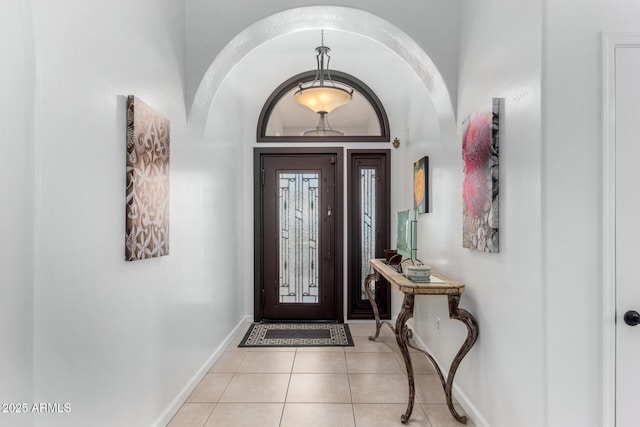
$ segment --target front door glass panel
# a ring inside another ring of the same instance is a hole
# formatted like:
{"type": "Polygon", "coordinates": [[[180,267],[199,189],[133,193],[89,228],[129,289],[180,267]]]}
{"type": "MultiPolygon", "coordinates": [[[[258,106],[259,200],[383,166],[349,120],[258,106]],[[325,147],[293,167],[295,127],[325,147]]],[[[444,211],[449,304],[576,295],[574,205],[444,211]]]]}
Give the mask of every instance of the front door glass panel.
{"type": "Polygon", "coordinates": [[[319,216],[319,173],[312,173],[280,172],[279,177],[279,277],[279,303],[298,303],[303,304],[318,303],[319,293],[319,240],[318,228],[319,216]]]}
{"type": "MultiPolygon", "coordinates": [[[[364,290],[364,278],[373,271],[372,270],[368,261],[376,257],[376,232],[375,228],[376,222],[376,169],[372,168],[362,168],[360,175],[360,191],[361,200],[360,204],[361,208],[360,216],[361,230],[361,275],[360,282],[362,286],[360,298],[363,300],[369,300],[364,290]]],[[[375,282],[371,282],[371,290],[375,295],[375,282]]]]}

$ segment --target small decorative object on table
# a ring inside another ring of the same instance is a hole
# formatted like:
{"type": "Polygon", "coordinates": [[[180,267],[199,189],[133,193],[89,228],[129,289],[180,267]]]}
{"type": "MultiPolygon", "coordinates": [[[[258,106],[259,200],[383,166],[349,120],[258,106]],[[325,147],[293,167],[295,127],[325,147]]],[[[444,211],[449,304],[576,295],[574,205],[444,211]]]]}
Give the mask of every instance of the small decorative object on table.
{"type": "Polygon", "coordinates": [[[397,250],[393,249],[385,249],[384,252],[385,258],[388,264],[391,265],[395,265],[399,264],[402,258],[402,256],[397,253],[397,250]]]}
{"type": "Polygon", "coordinates": [[[431,268],[427,266],[423,265],[411,265],[406,267],[406,277],[410,280],[417,282],[429,282],[431,274],[431,268]]]}

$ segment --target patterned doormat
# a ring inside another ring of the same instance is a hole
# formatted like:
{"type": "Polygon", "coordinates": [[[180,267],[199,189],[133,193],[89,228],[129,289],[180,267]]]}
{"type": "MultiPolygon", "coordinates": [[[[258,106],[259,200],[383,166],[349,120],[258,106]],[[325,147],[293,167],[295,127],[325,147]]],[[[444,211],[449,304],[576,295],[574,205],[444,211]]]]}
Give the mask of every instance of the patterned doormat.
{"type": "Polygon", "coordinates": [[[344,324],[308,323],[285,323],[281,324],[269,323],[261,324],[253,323],[238,346],[241,347],[290,347],[325,346],[353,346],[353,340],[350,333],[348,325],[344,324]]]}

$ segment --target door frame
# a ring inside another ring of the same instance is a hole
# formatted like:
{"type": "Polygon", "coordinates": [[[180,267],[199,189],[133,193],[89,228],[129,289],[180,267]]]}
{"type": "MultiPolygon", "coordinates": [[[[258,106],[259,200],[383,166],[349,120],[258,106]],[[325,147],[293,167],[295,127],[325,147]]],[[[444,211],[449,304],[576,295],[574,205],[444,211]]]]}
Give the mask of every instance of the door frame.
{"type": "Polygon", "coordinates": [[[263,233],[262,224],[264,219],[262,210],[263,202],[262,186],[261,159],[265,156],[325,155],[336,157],[335,200],[334,212],[335,246],[334,250],[335,268],[333,278],[335,285],[335,322],[344,323],[344,291],[343,287],[344,241],[344,147],[272,147],[270,148],[254,148],[254,166],[253,171],[254,187],[254,321],[258,322],[263,320],[263,297],[262,268],[264,262],[262,256],[263,233]]]}
{"type": "Polygon", "coordinates": [[[616,149],[615,73],[616,69],[615,55],[616,49],[627,47],[640,48],[640,33],[602,33],[602,63],[603,140],[602,154],[603,180],[602,220],[603,234],[602,260],[603,270],[602,310],[603,314],[602,323],[602,349],[603,355],[602,376],[603,426],[615,426],[616,420],[616,320],[617,316],[616,299],[616,256],[615,252],[616,240],[616,149]]]}
{"type": "MultiPolygon", "coordinates": [[[[360,185],[360,180],[355,178],[356,167],[354,161],[361,159],[375,159],[382,160],[385,178],[379,187],[385,196],[382,203],[377,211],[382,211],[379,221],[376,225],[384,225],[381,233],[379,253],[376,253],[376,257],[383,257],[383,250],[390,248],[391,222],[390,210],[391,196],[391,149],[348,149],[347,154],[347,201],[347,209],[348,213],[347,228],[347,314],[347,319],[374,319],[374,314],[371,305],[367,300],[365,305],[368,309],[364,310],[357,308],[356,295],[360,292],[362,281],[354,281],[354,277],[360,276],[360,268],[359,251],[353,250],[356,246],[361,247],[358,223],[360,201],[354,195],[360,185]]],[[[380,312],[378,317],[385,319],[391,319],[391,287],[383,277],[376,282],[376,301],[380,312]],[[383,298],[379,300],[381,293],[383,298]]]]}

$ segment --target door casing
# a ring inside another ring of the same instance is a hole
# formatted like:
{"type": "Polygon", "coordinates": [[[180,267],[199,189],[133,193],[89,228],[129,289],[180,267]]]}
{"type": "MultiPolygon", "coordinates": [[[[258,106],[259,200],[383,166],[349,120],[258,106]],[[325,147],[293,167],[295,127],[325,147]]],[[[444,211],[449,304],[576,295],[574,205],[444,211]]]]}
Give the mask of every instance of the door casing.
{"type": "Polygon", "coordinates": [[[344,151],[342,147],[294,148],[281,147],[283,148],[254,148],[254,321],[258,322],[264,320],[263,295],[264,283],[262,283],[262,276],[264,261],[262,252],[263,242],[263,222],[264,218],[262,210],[263,202],[263,195],[261,190],[262,180],[261,166],[263,156],[277,156],[324,155],[336,157],[335,198],[334,214],[335,246],[334,250],[335,266],[333,277],[335,285],[335,322],[344,323],[344,297],[343,276],[344,252],[343,248],[344,224],[344,208],[343,204],[344,192],[344,151]]]}
{"type": "Polygon", "coordinates": [[[616,101],[615,97],[616,89],[616,48],[640,48],[640,33],[602,33],[602,57],[603,61],[602,74],[603,114],[602,184],[603,188],[602,211],[603,244],[602,251],[603,278],[602,297],[602,398],[603,404],[601,425],[610,426],[616,426],[616,318],[621,317],[623,313],[617,313],[616,300],[616,107],[616,101]]]}

